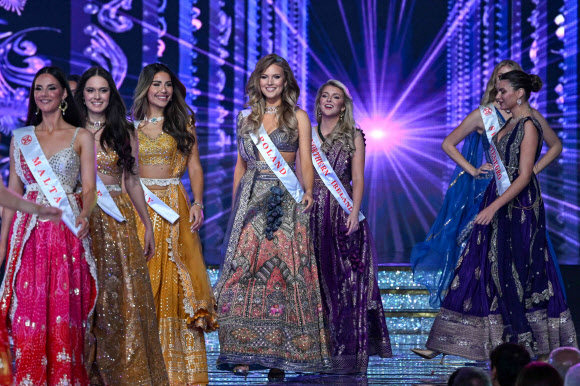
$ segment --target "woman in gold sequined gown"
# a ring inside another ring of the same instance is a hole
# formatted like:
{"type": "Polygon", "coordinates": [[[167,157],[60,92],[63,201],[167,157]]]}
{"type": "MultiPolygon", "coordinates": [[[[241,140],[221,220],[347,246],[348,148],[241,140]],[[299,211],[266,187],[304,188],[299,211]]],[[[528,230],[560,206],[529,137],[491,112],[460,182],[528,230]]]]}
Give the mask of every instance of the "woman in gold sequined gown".
{"type": "MultiPolygon", "coordinates": [[[[161,344],[171,385],[185,385],[204,384],[208,382],[204,332],[210,332],[218,328],[214,299],[202,254],[200,240],[197,233],[203,222],[203,176],[195,134],[193,113],[185,102],[185,87],[167,67],[161,64],[150,64],[142,70],[135,93],[132,111],[138,131],[139,147],[139,160],[141,181],[151,190],[153,194],[179,214],[179,219],[172,224],[149,207],[149,213],[153,223],[156,248],[155,255],[148,263],[159,324],[161,344]],[[187,194],[180,180],[187,169],[195,201],[191,206],[187,194]]],[[[142,239],[146,229],[139,223],[139,234],[142,239]]]]}
{"type": "Polygon", "coordinates": [[[93,331],[96,339],[96,350],[87,354],[91,384],[118,385],[167,385],[168,381],[159,340],[155,306],[146,262],[154,253],[154,242],[152,226],[146,207],[143,191],[139,181],[136,160],[138,146],[133,128],[126,120],[126,109],[110,74],[101,67],[92,67],[82,75],[75,96],[76,102],[80,109],[82,119],[95,138],[97,147],[97,171],[118,209],[126,221],[120,222],[104,212],[101,207],[95,208],[90,219],[90,227],[97,270],[99,290],[93,331]],[[140,244],[137,231],[135,214],[132,201],[145,230],[144,249],[140,244]],[[121,192],[122,181],[128,193],[121,192]]]}

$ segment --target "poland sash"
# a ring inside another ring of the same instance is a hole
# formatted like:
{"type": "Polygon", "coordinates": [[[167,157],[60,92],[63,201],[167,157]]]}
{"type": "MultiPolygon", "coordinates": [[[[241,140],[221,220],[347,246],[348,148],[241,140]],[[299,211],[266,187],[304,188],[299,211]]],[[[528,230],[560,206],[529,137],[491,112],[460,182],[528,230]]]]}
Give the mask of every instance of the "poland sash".
{"type": "Polygon", "coordinates": [[[251,131],[250,135],[251,139],[270,168],[274,173],[297,203],[301,203],[304,192],[296,176],[282,156],[267,133],[263,125],[261,125],[258,133],[259,137],[251,131]]]}
{"type": "Polygon", "coordinates": [[[175,211],[156,196],[152,193],[150,189],[145,185],[141,181],[141,186],[142,186],[147,204],[157,213],[172,224],[176,222],[179,216],[175,211]]]}
{"type": "MultiPolygon", "coordinates": [[[[162,217],[168,221],[173,224],[179,218],[179,214],[178,214],[170,207],[161,200],[153,193],[148,189],[146,185],[141,182],[141,185],[143,189],[146,202],[152,209],[162,217]]],[[[138,129],[139,123],[142,121],[140,120],[133,121],[135,129],[138,129]]]]}
{"type": "Polygon", "coordinates": [[[97,198],[98,198],[97,203],[102,210],[107,214],[112,217],[119,222],[123,222],[126,221],[119,210],[105,185],[97,174],[96,178],[97,198]]]}
{"type": "Polygon", "coordinates": [[[498,118],[495,112],[495,106],[491,103],[485,106],[481,105],[479,107],[482,118],[487,138],[490,145],[489,152],[493,168],[493,173],[496,183],[498,194],[501,195],[508,189],[511,184],[506,170],[500,158],[496,147],[492,139],[493,136],[500,130],[500,126],[498,118]]]}
{"type": "MultiPolygon", "coordinates": [[[[346,213],[350,215],[353,209],[353,201],[349,196],[341,182],[337,176],[326,156],[321,150],[321,143],[318,137],[316,128],[312,126],[312,142],[311,146],[312,160],[314,166],[324,184],[332,194],[346,213]]],[[[357,217],[359,222],[366,219],[360,210],[357,217]]]]}
{"type": "Polygon", "coordinates": [[[27,126],[13,131],[14,139],[18,145],[27,165],[41,190],[51,206],[62,210],[62,220],[73,233],[76,237],[80,228],[75,226],[76,219],[66,193],[59,180],[42,150],[34,131],[34,126],[27,126]]]}

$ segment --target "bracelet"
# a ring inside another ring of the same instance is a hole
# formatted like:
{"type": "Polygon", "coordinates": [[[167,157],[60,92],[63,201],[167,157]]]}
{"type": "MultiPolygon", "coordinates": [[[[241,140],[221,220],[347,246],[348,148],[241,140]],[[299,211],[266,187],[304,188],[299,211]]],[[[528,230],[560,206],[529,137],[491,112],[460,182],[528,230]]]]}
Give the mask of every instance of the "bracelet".
{"type": "Polygon", "coordinates": [[[203,212],[204,209],[204,205],[200,203],[196,202],[193,202],[192,205],[196,205],[200,207],[203,212]]]}

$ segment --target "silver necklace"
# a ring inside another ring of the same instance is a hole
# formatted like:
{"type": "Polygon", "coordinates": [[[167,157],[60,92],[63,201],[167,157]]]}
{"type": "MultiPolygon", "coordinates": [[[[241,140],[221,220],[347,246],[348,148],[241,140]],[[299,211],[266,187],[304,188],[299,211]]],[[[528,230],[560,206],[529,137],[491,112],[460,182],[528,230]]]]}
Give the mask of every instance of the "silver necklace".
{"type": "Polygon", "coordinates": [[[145,115],[144,120],[145,120],[154,125],[163,120],[164,120],[164,116],[159,117],[155,117],[148,119],[145,115]]]}
{"type": "Polygon", "coordinates": [[[279,106],[266,106],[264,114],[276,114],[279,108],[279,106]]]}

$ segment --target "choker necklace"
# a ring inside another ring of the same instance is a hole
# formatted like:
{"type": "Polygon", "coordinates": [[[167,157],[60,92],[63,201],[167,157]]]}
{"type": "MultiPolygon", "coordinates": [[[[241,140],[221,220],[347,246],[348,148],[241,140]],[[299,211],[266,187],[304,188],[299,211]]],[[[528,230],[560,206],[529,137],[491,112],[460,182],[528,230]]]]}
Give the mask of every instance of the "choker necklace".
{"type": "Polygon", "coordinates": [[[95,131],[92,133],[95,134],[105,126],[105,122],[97,121],[92,122],[87,118],[88,127],[91,131],[95,131]]]}
{"type": "Polygon", "coordinates": [[[163,120],[164,120],[164,116],[159,117],[155,117],[148,119],[145,115],[144,120],[145,120],[154,125],[163,120]]]}
{"type": "Polygon", "coordinates": [[[264,113],[267,114],[276,114],[279,108],[279,106],[267,106],[264,113]]]}

